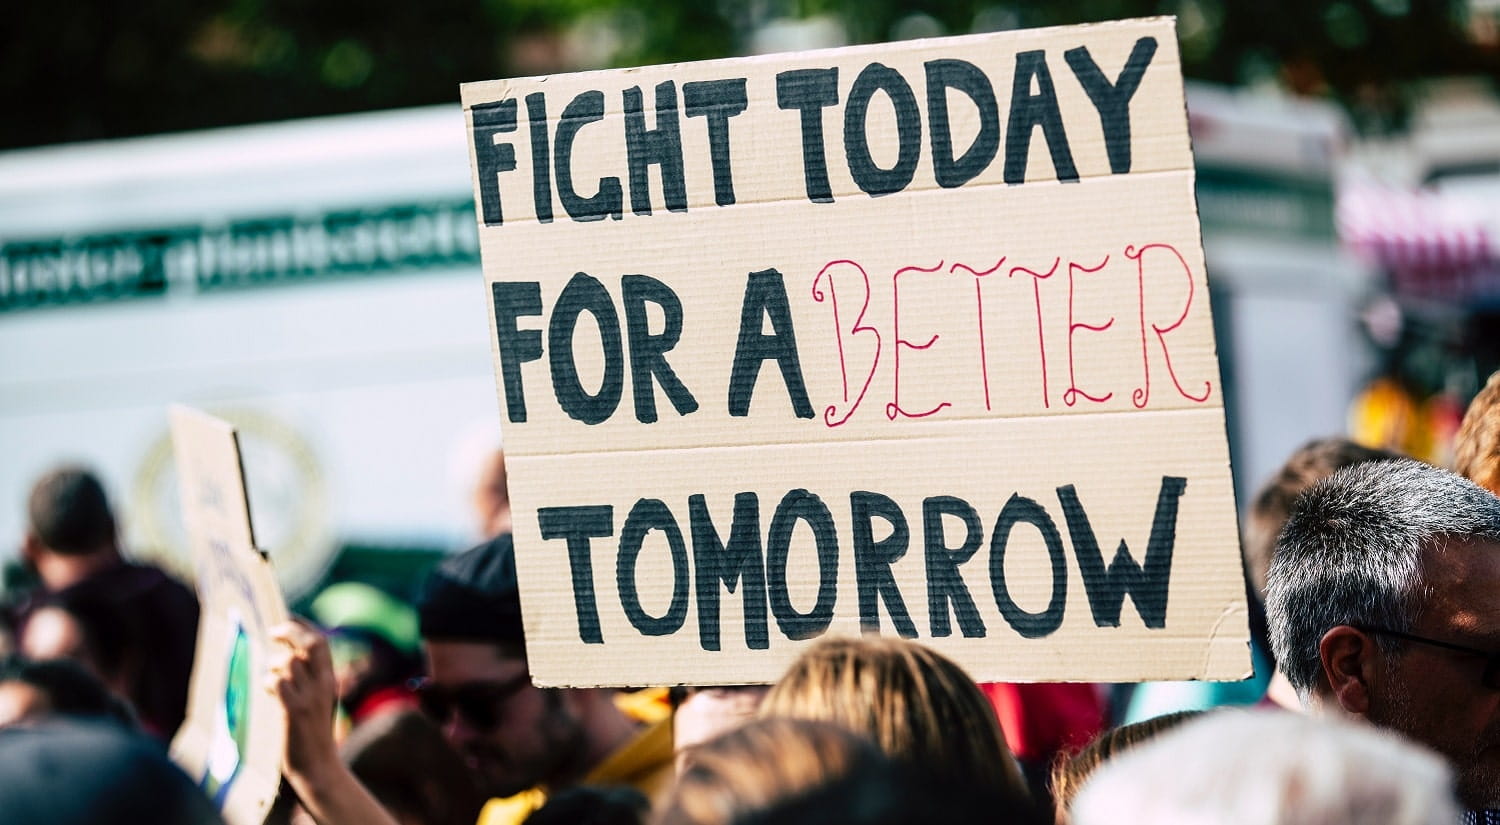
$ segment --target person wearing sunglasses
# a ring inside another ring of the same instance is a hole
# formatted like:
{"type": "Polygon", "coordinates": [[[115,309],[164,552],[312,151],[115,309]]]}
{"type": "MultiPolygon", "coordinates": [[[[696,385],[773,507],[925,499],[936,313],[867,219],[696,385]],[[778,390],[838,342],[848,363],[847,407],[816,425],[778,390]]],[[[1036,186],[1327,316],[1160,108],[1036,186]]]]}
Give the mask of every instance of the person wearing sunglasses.
{"type": "MultiPolygon", "coordinates": [[[[549,794],[574,785],[631,786],[651,797],[663,794],[673,778],[672,730],[669,718],[648,725],[627,714],[611,689],[540,689],[531,684],[526,658],[513,547],[508,533],[443,561],[427,578],[417,609],[429,676],[412,684],[422,711],[439,726],[489,801],[480,814],[479,825],[518,825],[544,804],[549,794]]],[[[338,691],[327,638],[310,625],[294,622],[273,629],[267,688],[279,696],[288,715],[285,774],[306,809],[320,825],[394,825],[395,820],[339,759],[331,724],[338,691]]]]}
{"type": "Polygon", "coordinates": [[[1445,757],[1456,774],[1458,799],[1469,809],[1465,822],[1500,822],[1500,499],[1464,478],[1410,459],[1363,463],[1339,471],[1300,495],[1280,536],[1267,579],[1267,614],[1272,644],[1282,670],[1307,708],[1350,715],[1395,731],[1445,757]]]}
{"type": "Polygon", "coordinates": [[[473,771],[482,789],[493,798],[480,817],[480,825],[502,825],[519,821],[544,802],[546,794],[576,784],[632,786],[652,797],[664,790],[673,775],[671,722],[646,725],[626,713],[616,701],[616,691],[604,689],[540,689],[530,683],[511,535],[504,534],[466,552],[445,559],[429,577],[417,607],[430,676],[415,686],[420,706],[439,726],[473,771]]]}

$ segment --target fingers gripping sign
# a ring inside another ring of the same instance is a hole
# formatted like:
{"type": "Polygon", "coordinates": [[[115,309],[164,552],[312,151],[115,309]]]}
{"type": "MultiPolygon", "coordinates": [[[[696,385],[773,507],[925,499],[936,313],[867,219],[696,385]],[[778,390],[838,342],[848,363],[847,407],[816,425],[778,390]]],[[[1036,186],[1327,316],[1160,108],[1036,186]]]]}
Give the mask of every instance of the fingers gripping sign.
{"type": "Polygon", "coordinates": [[[267,689],[279,698],[286,712],[287,735],[285,760],[288,775],[308,772],[322,759],[338,760],[333,724],[337,693],[332,660],[326,640],[318,630],[302,622],[293,621],[272,628],[270,638],[273,643],[268,660],[267,689]]]}
{"type": "Polygon", "coordinates": [[[305,622],[293,621],[272,627],[269,634],[271,642],[265,688],[279,699],[284,708],[287,728],[284,773],[306,809],[320,825],[367,823],[374,825],[395,825],[395,821],[346,768],[339,756],[333,730],[337,691],[332,658],[325,636],[305,622]]]}

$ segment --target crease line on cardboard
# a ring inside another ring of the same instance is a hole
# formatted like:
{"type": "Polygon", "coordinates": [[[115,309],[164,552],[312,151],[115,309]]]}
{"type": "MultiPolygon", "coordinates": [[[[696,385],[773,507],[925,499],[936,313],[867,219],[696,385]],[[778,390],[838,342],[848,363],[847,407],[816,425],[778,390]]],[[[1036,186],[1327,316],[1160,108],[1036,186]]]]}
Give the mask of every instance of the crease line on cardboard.
{"type": "MultiPolygon", "coordinates": [[[[1239,600],[1228,605],[1220,612],[1208,634],[1207,643],[1204,647],[1203,660],[1194,679],[1207,680],[1209,676],[1211,660],[1215,655],[1220,635],[1224,632],[1224,624],[1234,616],[1243,617],[1248,624],[1248,606],[1245,601],[1239,600]]],[[[1232,641],[1238,641],[1242,639],[1247,646],[1246,651],[1247,659],[1250,640],[1247,623],[1246,631],[1242,637],[1237,633],[1232,641]]],[[[1249,669],[1241,674],[1237,679],[1228,681],[1238,681],[1254,676],[1253,660],[1249,665],[1249,669]]]]}
{"type": "MultiPolygon", "coordinates": [[[[913,197],[952,193],[956,191],[975,191],[999,188],[1008,189],[1052,187],[1079,187],[1085,184],[1109,181],[1135,181],[1184,175],[1195,182],[1196,168],[1192,164],[1123,174],[1101,173],[1081,176],[1078,180],[1066,182],[1047,178],[1016,184],[994,181],[969,183],[957,190],[942,188],[938,186],[912,186],[900,193],[885,198],[913,197]]],[[[727,207],[715,204],[711,197],[690,201],[686,211],[673,212],[653,202],[651,215],[626,214],[620,221],[639,219],[662,219],[673,215],[686,219],[733,209],[805,203],[811,206],[825,206],[794,195],[786,197],[741,200],[727,207]]],[[[520,217],[507,217],[504,224],[487,225],[479,221],[480,235],[502,231],[509,225],[544,225],[529,210],[520,217]]],[[[848,191],[835,192],[835,205],[842,200],[864,202],[874,199],[856,188],[848,191]]],[[[591,226],[586,222],[568,219],[565,212],[559,212],[549,224],[591,226]]],[[[1192,214],[1198,215],[1195,199],[1192,214]]]]}
{"type": "MultiPolygon", "coordinates": [[[[952,424],[954,429],[966,426],[994,424],[995,418],[971,418],[941,422],[925,422],[926,433],[916,434],[910,431],[885,437],[861,437],[844,440],[829,440],[825,439],[748,441],[723,443],[700,442],[687,446],[671,446],[657,445],[594,449],[560,450],[541,452],[529,452],[515,443],[507,447],[507,457],[534,458],[635,453],[664,453],[711,449],[743,449],[773,446],[804,447],[809,446],[854,446],[862,444],[880,444],[897,441],[954,440],[969,437],[966,433],[942,434],[931,432],[933,428],[952,424]]],[[[1222,418],[1223,407],[1216,406],[1203,408],[1188,408],[1148,411],[1155,416],[1208,415],[1218,414],[1222,418]]],[[[1087,418],[1087,424],[1096,424],[1100,416],[1112,417],[1141,416],[1145,411],[1117,412],[1074,413],[1066,418],[1087,418]]],[[[1050,426],[1060,422],[1060,416],[1041,414],[1008,416],[1001,419],[1023,421],[1047,419],[1050,426]]]]}

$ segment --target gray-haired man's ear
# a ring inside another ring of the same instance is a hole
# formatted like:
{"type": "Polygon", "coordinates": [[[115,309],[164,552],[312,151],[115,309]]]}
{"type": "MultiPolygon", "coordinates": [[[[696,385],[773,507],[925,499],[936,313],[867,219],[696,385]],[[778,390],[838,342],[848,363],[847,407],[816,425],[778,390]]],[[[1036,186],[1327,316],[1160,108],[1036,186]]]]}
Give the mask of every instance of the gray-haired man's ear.
{"type": "Polygon", "coordinates": [[[1371,684],[1377,676],[1381,663],[1380,652],[1373,638],[1359,629],[1341,624],[1327,631],[1320,640],[1319,649],[1321,668],[1319,691],[1326,691],[1326,696],[1350,715],[1366,716],[1370,709],[1371,684]]]}

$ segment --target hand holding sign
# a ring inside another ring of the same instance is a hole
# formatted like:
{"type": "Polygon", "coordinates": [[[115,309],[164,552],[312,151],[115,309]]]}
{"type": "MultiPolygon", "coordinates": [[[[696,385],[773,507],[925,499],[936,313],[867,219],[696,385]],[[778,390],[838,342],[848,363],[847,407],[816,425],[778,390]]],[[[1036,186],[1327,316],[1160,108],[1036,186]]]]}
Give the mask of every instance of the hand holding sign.
{"type": "Polygon", "coordinates": [[[289,622],[271,628],[268,639],[273,643],[268,660],[266,689],[279,699],[286,712],[286,748],[284,770],[289,777],[315,775],[339,759],[333,729],[337,699],[337,691],[332,660],[326,640],[318,630],[300,622],[289,622]]]}
{"type": "Polygon", "coordinates": [[[325,637],[316,629],[299,621],[283,623],[271,629],[269,636],[274,645],[264,689],[278,699],[286,711],[286,746],[284,767],[287,779],[305,808],[318,823],[360,823],[364,825],[396,825],[394,819],[356,779],[341,758],[332,732],[337,691],[331,655],[325,637]]]}

